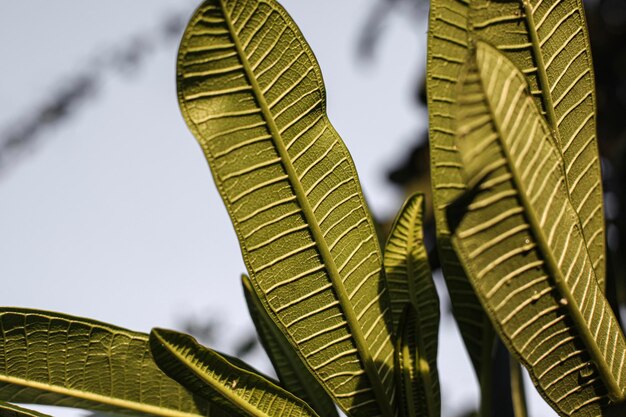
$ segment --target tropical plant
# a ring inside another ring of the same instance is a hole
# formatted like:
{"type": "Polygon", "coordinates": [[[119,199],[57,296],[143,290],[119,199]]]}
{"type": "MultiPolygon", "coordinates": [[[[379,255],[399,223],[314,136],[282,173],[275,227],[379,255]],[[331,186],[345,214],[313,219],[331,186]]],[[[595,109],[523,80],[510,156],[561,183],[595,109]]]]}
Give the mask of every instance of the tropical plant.
{"type": "MultiPolygon", "coordinates": [[[[181,42],[177,71],[179,102],[185,119],[204,151],[239,238],[248,274],[241,279],[250,313],[280,381],[265,376],[238,359],[199,345],[191,336],[158,328],[148,335],[81,318],[48,312],[12,308],[0,308],[0,401],[62,405],[106,411],[178,417],[206,415],[335,416],[337,406],[350,416],[439,416],[441,406],[437,368],[438,299],[423,242],[422,221],[425,203],[423,195],[412,195],[401,208],[382,252],[350,155],[326,116],[324,84],[316,60],[294,22],[275,0],[207,0],[193,15],[181,42]]],[[[488,2],[484,0],[433,0],[431,6],[428,57],[428,88],[433,190],[439,251],[454,311],[482,388],[482,417],[491,416],[493,349],[498,337],[527,370],[540,393],[561,416],[592,417],[624,412],[626,344],[621,329],[604,296],[604,236],[600,174],[595,133],[595,97],[586,28],[579,0],[488,2]]],[[[515,416],[526,415],[517,361],[511,367],[515,416]]],[[[41,414],[0,402],[0,414],[37,416],[41,414]]]]}

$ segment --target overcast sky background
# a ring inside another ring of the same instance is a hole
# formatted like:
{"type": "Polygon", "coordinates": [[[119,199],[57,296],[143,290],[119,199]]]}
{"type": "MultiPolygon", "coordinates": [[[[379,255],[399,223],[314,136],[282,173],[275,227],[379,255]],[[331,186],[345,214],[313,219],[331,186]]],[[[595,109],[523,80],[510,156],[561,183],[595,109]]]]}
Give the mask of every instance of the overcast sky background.
{"type": "MultiPolygon", "coordinates": [[[[244,268],[236,238],[202,153],[180,116],[175,95],[175,61],[178,39],[160,40],[164,18],[176,13],[190,16],[198,2],[175,0],[110,1],[30,0],[0,4],[0,140],[79,74],[90,69],[104,74],[94,95],[87,98],[66,121],[38,135],[36,143],[14,158],[6,169],[0,170],[0,275],[3,281],[0,305],[46,309],[84,316],[145,332],[154,326],[178,328],[184,318],[217,316],[221,323],[215,348],[228,351],[241,336],[252,330],[238,280],[244,268]],[[134,71],[103,70],[103,60],[138,36],[153,35],[152,47],[134,71]]],[[[320,62],[327,88],[329,116],[353,155],[367,199],[376,215],[391,216],[401,204],[401,193],[386,181],[386,172],[404,157],[419,130],[425,128],[425,115],[413,106],[414,86],[425,56],[425,26],[416,27],[400,11],[391,16],[374,59],[368,66],[356,58],[356,44],[374,1],[343,0],[285,1],[281,2],[297,22],[320,62]]],[[[443,399],[443,417],[451,416],[476,404],[476,391],[470,364],[449,316],[444,314],[439,358],[443,399]]],[[[538,404],[532,417],[554,416],[545,405],[538,404]]],[[[268,360],[258,353],[254,365],[267,372],[268,360]]]]}

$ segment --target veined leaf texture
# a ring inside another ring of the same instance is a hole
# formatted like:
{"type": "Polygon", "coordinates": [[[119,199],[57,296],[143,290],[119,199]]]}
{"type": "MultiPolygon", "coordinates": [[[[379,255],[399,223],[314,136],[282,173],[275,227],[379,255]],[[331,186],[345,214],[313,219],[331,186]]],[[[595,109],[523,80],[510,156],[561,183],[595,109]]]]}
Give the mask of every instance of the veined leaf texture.
{"type": "Polygon", "coordinates": [[[1,308],[0,313],[1,344],[0,349],[0,397],[5,401],[74,407],[111,412],[138,414],[149,414],[166,417],[227,416],[221,410],[194,396],[161,372],[150,356],[147,335],[130,331],[95,321],[49,312],[23,309],[1,308]]]}
{"type": "Polygon", "coordinates": [[[591,55],[583,7],[580,0],[537,0],[518,2],[490,2],[486,0],[470,0],[471,8],[469,23],[476,38],[488,42],[504,54],[524,75],[530,86],[530,92],[554,133],[555,144],[564,160],[563,170],[566,176],[565,183],[570,195],[571,202],[578,215],[586,245],[599,283],[604,288],[605,274],[605,237],[603,215],[602,186],[595,123],[595,93],[591,55]]]}
{"type": "Polygon", "coordinates": [[[438,333],[440,314],[438,297],[430,268],[423,235],[423,218],[425,207],[424,195],[415,193],[409,197],[399,212],[392,227],[384,252],[384,265],[390,294],[396,340],[396,372],[401,374],[398,387],[404,400],[400,402],[407,410],[406,415],[430,417],[439,417],[441,405],[437,365],[438,333]]]}
{"type": "Polygon", "coordinates": [[[256,417],[271,417],[275,416],[296,417],[317,417],[316,413],[302,400],[289,393],[258,373],[237,366],[218,353],[200,345],[190,336],[169,330],[153,329],[150,335],[150,344],[152,355],[159,366],[169,376],[191,391],[212,402],[220,405],[234,415],[256,417]]]}
{"type": "Polygon", "coordinates": [[[455,142],[457,98],[459,86],[459,79],[469,55],[470,41],[468,34],[468,22],[470,10],[469,0],[432,0],[430,9],[427,60],[427,85],[429,125],[430,164],[434,211],[437,231],[437,245],[446,283],[452,304],[454,315],[469,355],[478,378],[491,374],[491,355],[494,342],[494,332],[489,319],[483,309],[472,286],[468,280],[450,241],[450,231],[445,212],[447,205],[463,194],[467,187],[462,174],[462,165],[455,142]]]}
{"type": "Polygon", "coordinates": [[[261,342],[273,365],[283,387],[305,401],[322,417],[334,417],[338,416],[335,405],[322,386],[314,377],[307,368],[291,345],[266,312],[259,297],[247,276],[243,275],[242,282],[246,300],[250,314],[261,342]]]}
{"type": "Polygon", "coordinates": [[[561,156],[551,137],[552,133],[532,98],[524,75],[499,51],[484,43],[478,43],[475,62],[465,74],[459,99],[458,145],[471,191],[451,211],[461,210],[463,216],[454,231],[453,241],[465,268],[503,340],[528,368],[531,377],[546,400],[563,416],[601,416],[610,405],[609,400],[622,401],[626,398],[626,344],[619,325],[598,284],[576,212],[568,195],[561,156]]]}
{"type": "Polygon", "coordinates": [[[267,312],[312,372],[345,411],[354,416],[394,416],[395,394],[391,313],[388,293],[381,271],[382,259],[370,214],[365,204],[352,160],[346,148],[326,116],[324,86],[317,62],[297,27],[281,6],[272,0],[260,1],[212,0],[204,3],[193,16],[181,43],[178,65],[178,95],[184,118],[203,148],[218,187],[236,229],[252,285],[267,312]]]}

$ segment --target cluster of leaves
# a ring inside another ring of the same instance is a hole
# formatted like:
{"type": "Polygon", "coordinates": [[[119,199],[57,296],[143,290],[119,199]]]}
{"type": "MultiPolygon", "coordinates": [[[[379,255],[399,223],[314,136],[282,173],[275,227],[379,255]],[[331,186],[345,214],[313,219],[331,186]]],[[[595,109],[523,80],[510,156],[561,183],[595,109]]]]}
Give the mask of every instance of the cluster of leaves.
{"type": "MultiPolygon", "coordinates": [[[[326,116],[324,87],[318,64],[295,23],[275,0],[208,0],[195,12],[183,36],[178,59],[178,94],[183,116],[204,151],[239,238],[249,276],[241,277],[250,314],[281,381],[276,381],[239,360],[204,347],[185,334],[156,328],[146,335],[81,318],[24,309],[0,309],[0,400],[16,402],[62,405],[108,411],[186,417],[203,415],[336,416],[336,404],[351,417],[440,416],[440,399],[436,360],[439,306],[422,237],[423,195],[414,195],[402,206],[382,252],[350,155],[326,116]]],[[[496,334],[527,369],[540,392],[561,416],[608,416],[626,397],[624,367],[626,343],[604,295],[604,236],[599,165],[595,141],[593,81],[583,14],[578,1],[494,2],[483,0],[433,0],[431,7],[428,68],[433,189],[440,255],[455,313],[482,387],[484,404],[489,397],[493,347],[496,334]]],[[[41,415],[3,402],[0,415],[41,415]]]]}

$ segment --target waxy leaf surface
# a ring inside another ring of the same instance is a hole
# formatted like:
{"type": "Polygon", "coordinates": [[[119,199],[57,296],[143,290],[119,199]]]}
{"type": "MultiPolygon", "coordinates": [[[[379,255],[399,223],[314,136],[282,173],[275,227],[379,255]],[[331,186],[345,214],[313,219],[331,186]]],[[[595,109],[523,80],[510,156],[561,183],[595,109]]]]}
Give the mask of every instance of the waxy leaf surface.
{"type": "Polygon", "coordinates": [[[326,417],[332,417],[338,415],[333,402],[299,357],[294,349],[277,327],[265,310],[248,277],[244,275],[242,281],[246,300],[250,314],[262,344],[271,361],[283,387],[305,401],[320,415],[326,417]]]}
{"type": "Polygon", "coordinates": [[[625,399],[626,374],[623,369],[626,358],[626,345],[623,335],[595,277],[594,269],[586,248],[577,214],[570,201],[562,168],[563,161],[551,137],[551,133],[529,91],[524,75],[501,53],[487,44],[478,43],[476,62],[465,75],[459,105],[458,141],[470,190],[450,211],[450,216],[461,220],[455,225],[453,241],[469,276],[502,339],[526,367],[543,397],[563,416],[603,416],[611,399],[619,401],[625,399]]]}
{"type": "Polygon", "coordinates": [[[148,346],[148,336],[95,321],[51,312],[24,309],[2,308],[0,312],[0,400],[23,403],[32,403],[91,409],[117,413],[148,414],[169,417],[225,416],[220,410],[193,396],[181,386],[163,374],[153,361],[148,346]]]}
{"type": "Polygon", "coordinates": [[[300,399],[276,385],[268,379],[248,368],[240,367],[215,351],[201,346],[190,336],[165,329],[153,329],[150,336],[151,351],[157,363],[165,373],[193,392],[212,402],[217,403],[235,415],[258,417],[284,416],[289,417],[316,417],[317,415],[309,406],[300,399]]]}
{"type": "Polygon", "coordinates": [[[215,180],[235,227],[253,286],[268,313],[311,371],[344,411],[356,416],[394,416],[393,343],[388,295],[381,272],[382,260],[371,217],[364,201],[354,166],[347,149],[327,118],[324,87],[318,64],[294,22],[276,1],[211,0],[204,3],[193,16],[183,37],[178,60],[178,94],[183,116],[204,150],[215,180]]]}

